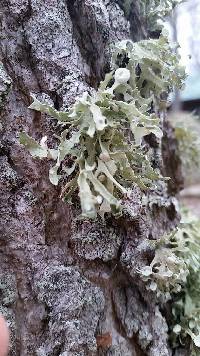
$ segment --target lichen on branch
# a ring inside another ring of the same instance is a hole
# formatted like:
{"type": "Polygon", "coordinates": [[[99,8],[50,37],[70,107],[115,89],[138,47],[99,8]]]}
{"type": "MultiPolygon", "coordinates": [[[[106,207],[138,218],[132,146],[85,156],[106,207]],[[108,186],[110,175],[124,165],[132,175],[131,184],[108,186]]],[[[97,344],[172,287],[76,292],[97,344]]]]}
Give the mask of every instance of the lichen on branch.
{"type": "Polygon", "coordinates": [[[47,157],[56,161],[55,165],[49,169],[49,177],[52,184],[57,185],[61,177],[65,184],[62,190],[62,196],[68,203],[78,187],[83,217],[95,218],[98,212],[102,217],[106,213],[112,213],[117,216],[122,210],[122,201],[127,197],[132,186],[137,185],[144,191],[150,187],[155,180],[163,179],[158,169],[153,169],[147,154],[143,146],[143,137],[151,133],[160,140],[162,136],[162,126],[158,115],[158,111],[163,93],[168,93],[175,87],[181,87],[185,75],[183,68],[178,65],[179,59],[174,54],[169,45],[167,38],[162,35],[158,40],[146,40],[135,43],[129,40],[120,42],[113,47],[112,66],[112,71],[106,75],[98,90],[92,94],[85,92],[67,112],[59,112],[49,105],[40,102],[34,97],[30,108],[47,114],[58,120],[63,129],[58,146],[54,149],[50,149],[46,143],[47,137],[43,137],[40,145],[25,133],[20,133],[20,142],[25,145],[32,155],[41,158],[47,157]]]}
{"type": "MultiPolygon", "coordinates": [[[[141,16],[141,23],[145,25],[146,30],[151,33],[155,32],[155,33],[160,31],[162,29],[162,25],[164,18],[172,13],[173,10],[176,6],[185,1],[186,0],[140,0],[138,4],[141,16]]],[[[135,0],[117,0],[119,4],[122,8],[124,11],[126,17],[130,19],[132,15],[132,9],[134,8],[135,4],[135,0]]]]}
{"type": "Polygon", "coordinates": [[[145,283],[146,289],[153,292],[160,304],[166,304],[166,301],[170,300],[171,308],[172,312],[171,319],[169,323],[169,331],[171,343],[173,348],[177,348],[181,345],[187,345],[189,340],[190,345],[191,355],[198,356],[200,348],[200,304],[199,300],[200,288],[200,280],[199,276],[200,264],[200,220],[194,216],[185,209],[182,209],[182,219],[180,225],[171,233],[155,242],[155,255],[150,265],[145,266],[137,272],[145,283]]]}

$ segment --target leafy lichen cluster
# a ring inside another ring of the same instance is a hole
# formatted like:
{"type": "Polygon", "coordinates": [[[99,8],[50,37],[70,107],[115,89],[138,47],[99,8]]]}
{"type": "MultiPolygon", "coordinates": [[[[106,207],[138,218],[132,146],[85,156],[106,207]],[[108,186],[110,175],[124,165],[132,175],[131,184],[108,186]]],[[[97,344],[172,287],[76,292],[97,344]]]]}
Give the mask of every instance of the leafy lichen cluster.
{"type": "Polygon", "coordinates": [[[146,282],[146,288],[151,291],[156,292],[156,296],[162,301],[160,302],[165,302],[171,299],[173,293],[177,293],[181,291],[182,287],[186,282],[188,271],[187,266],[184,260],[178,257],[173,251],[173,250],[164,245],[158,247],[155,252],[155,256],[152,261],[150,265],[142,268],[139,272],[141,275],[142,280],[146,282]]]}
{"type": "Polygon", "coordinates": [[[172,331],[172,339],[175,347],[180,344],[184,345],[188,337],[190,337],[192,341],[191,346],[191,355],[199,355],[200,349],[200,301],[199,297],[200,293],[200,279],[199,275],[200,265],[200,220],[185,211],[182,215],[183,224],[172,238],[171,245],[177,256],[183,260],[187,267],[188,273],[187,280],[178,296],[177,295],[176,301],[173,305],[173,309],[174,325],[172,331]]]}
{"type": "MultiPolygon", "coordinates": [[[[140,0],[139,5],[142,21],[145,25],[145,28],[151,32],[161,30],[162,26],[161,22],[162,24],[163,19],[171,13],[175,6],[183,2],[185,0],[140,0]]],[[[128,16],[131,12],[131,8],[135,5],[135,1],[133,0],[118,0],[120,4],[123,8],[126,16],[128,16]]]]}
{"type": "Polygon", "coordinates": [[[144,19],[146,19],[146,24],[148,28],[152,31],[156,31],[156,30],[161,28],[161,23],[160,25],[159,20],[163,20],[163,18],[169,15],[172,11],[176,5],[180,4],[184,0],[141,0],[140,3],[141,8],[144,19]]]}
{"type": "Polygon", "coordinates": [[[119,214],[122,208],[121,202],[128,197],[132,185],[138,185],[142,190],[146,190],[154,180],[162,179],[160,172],[152,167],[143,143],[143,137],[152,133],[160,140],[162,136],[162,128],[156,108],[161,104],[162,93],[168,93],[174,86],[181,87],[184,76],[184,71],[178,64],[178,58],[173,54],[166,37],[162,36],[157,40],[146,40],[135,43],[129,40],[117,43],[113,50],[112,65],[112,70],[101,83],[99,89],[91,95],[86,92],[79,98],[68,112],[59,112],[52,107],[40,102],[36,98],[29,108],[46,113],[57,119],[63,128],[57,149],[49,149],[47,143],[47,137],[43,137],[39,144],[25,133],[21,133],[20,138],[21,143],[25,145],[32,155],[41,158],[46,157],[56,160],[56,164],[50,169],[49,176],[51,183],[57,185],[60,179],[65,182],[62,192],[62,196],[68,203],[78,187],[83,217],[95,218],[98,212],[102,217],[106,213],[119,214]]]}
{"type": "Polygon", "coordinates": [[[200,220],[189,213],[185,209],[182,213],[182,220],[180,226],[167,236],[160,240],[157,246],[154,258],[150,265],[145,267],[139,271],[141,278],[145,281],[147,289],[153,291],[161,302],[165,302],[171,299],[172,307],[172,320],[170,324],[171,341],[174,348],[188,344],[188,338],[191,338],[191,355],[199,356],[200,344],[200,302],[199,298],[200,292],[200,279],[199,275],[200,265],[200,220]]]}
{"type": "Polygon", "coordinates": [[[169,117],[169,119],[175,131],[175,134],[178,144],[179,157],[181,158],[182,168],[183,173],[186,183],[191,183],[191,180],[195,181],[195,178],[199,177],[200,167],[200,141],[199,136],[200,132],[199,117],[193,113],[182,112],[180,111],[172,113],[169,117]]]}

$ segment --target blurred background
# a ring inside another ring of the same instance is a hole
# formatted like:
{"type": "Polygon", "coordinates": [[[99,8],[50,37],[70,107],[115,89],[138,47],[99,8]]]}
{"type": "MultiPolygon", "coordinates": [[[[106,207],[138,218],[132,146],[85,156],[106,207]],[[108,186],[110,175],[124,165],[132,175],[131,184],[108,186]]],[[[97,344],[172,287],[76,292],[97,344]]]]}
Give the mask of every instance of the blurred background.
{"type": "Polygon", "coordinates": [[[180,63],[185,66],[187,75],[185,87],[181,92],[175,92],[172,100],[172,104],[170,110],[170,119],[175,129],[175,133],[179,141],[179,149],[183,167],[183,172],[185,180],[185,188],[181,194],[182,202],[188,206],[196,215],[200,216],[200,30],[200,0],[187,0],[187,2],[183,3],[176,7],[171,18],[167,19],[165,26],[169,32],[172,43],[178,42],[180,47],[175,49],[180,56],[180,63]]]}

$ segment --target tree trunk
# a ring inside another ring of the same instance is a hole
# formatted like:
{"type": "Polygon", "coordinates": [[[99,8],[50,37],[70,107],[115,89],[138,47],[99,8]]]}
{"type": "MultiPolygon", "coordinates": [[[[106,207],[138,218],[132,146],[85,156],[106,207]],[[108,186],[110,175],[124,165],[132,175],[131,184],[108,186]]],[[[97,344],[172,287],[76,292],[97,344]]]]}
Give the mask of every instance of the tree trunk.
{"type": "MultiPolygon", "coordinates": [[[[19,143],[19,132],[24,130],[38,140],[56,130],[56,123],[44,115],[29,109],[31,93],[39,94],[58,109],[68,108],[83,91],[98,87],[99,82],[109,70],[110,54],[110,44],[122,39],[131,38],[135,41],[145,37],[146,32],[141,20],[137,0],[132,5],[130,15],[126,18],[120,3],[110,0],[1,0],[0,19],[0,59],[2,63],[0,70],[0,112],[2,123],[0,154],[1,173],[0,177],[1,189],[0,282],[0,311],[9,322],[11,333],[11,344],[10,355],[31,356],[51,356],[130,355],[169,356],[171,352],[168,342],[167,323],[153,295],[145,289],[145,285],[138,277],[137,270],[150,262],[154,254],[151,242],[170,230],[177,224],[179,217],[176,211],[176,195],[182,182],[178,179],[179,161],[173,166],[176,145],[171,128],[166,123],[163,144],[163,173],[172,176],[171,184],[163,183],[153,194],[149,193],[149,208],[140,205],[140,189],[135,187],[125,216],[119,219],[111,218],[104,223],[100,220],[96,222],[77,220],[77,209],[62,202],[59,198],[60,189],[52,186],[48,179],[49,162],[34,160],[19,143]]],[[[150,135],[147,142],[156,161],[158,147],[150,135]]]]}

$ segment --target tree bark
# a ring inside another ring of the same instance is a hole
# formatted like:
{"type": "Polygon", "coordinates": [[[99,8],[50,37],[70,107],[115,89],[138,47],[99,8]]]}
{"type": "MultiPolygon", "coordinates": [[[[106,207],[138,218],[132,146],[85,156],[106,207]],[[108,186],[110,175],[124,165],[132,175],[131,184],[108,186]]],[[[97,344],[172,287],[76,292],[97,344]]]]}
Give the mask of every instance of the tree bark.
{"type": "MultiPolygon", "coordinates": [[[[76,97],[84,91],[96,89],[100,81],[109,70],[110,54],[110,44],[122,39],[131,38],[135,41],[145,37],[146,33],[140,16],[138,2],[134,1],[130,15],[126,18],[120,3],[110,0],[1,0],[0,19],[0,59],[2,63],[0,70],[0,114],[2,124],[0,154],[1,172],[0,176],[1,190],[0,279],[0,311],[9,322],[11,333],[10,355],[31,356],[90,356],[94,355],[167,356],[172,354],[168,343],[167,324],[153,294],[146,291],[144,283],[138,278],[137,270],[150,262],[154,254],[150,240],[156,240],[176,225],[179,218],[176,208],[176,195],[182,182],[175,179],[168,188],[166,182],[148,194],[152,204],[147,208],[140,205],[141,191],[135,187],[124,216],[118,220],[111,218],[104,222],[78,221],[79,208],[68,206],[59,199],[60,188],[53,187],[48,180],[49,162],[34,160],[19,143],[19,132],[24,130],[38,140],[53,133],[58,128],[55,122],[44,115],[28,109],[31,102],[30,93],[39,94],[58,109],[65,109],[74,102],[76,97]]],[[[163,143],[163,171],[176,177],[179,167],[178,157],[176,167],[166,168],[166,162],[170,167],[170,158],[175,156],[175,142],[172,129],[166,125],[163,143]]],[[[150,135],[148,144],[152,152],[152,161],[161,162],[157,157],[158,147],[150,135]]]]}

